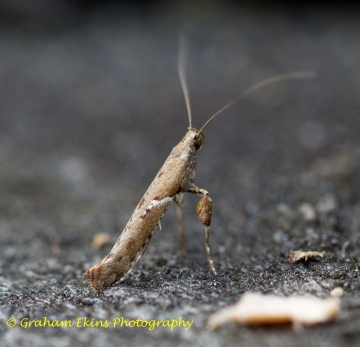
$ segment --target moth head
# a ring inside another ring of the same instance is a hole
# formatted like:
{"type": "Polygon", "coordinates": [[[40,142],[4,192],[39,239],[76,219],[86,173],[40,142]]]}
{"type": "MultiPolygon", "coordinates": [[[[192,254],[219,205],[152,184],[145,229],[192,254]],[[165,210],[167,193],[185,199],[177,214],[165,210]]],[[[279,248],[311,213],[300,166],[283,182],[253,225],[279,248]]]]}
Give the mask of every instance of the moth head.
{"type": "Polygon", "coordinates": [[[200,150],[205,140],[205,135],[204,137],[203,133],[196,133],[195,138],[194,136],[193,146],[196,151],[200,150]]]}
{"type": "Polygon", "coordinates": [[[196,129],[194,128],[187,128],[189,129],[188,133],[191,137],[191,141],[190,144],[195,150],[196,151],[200,150],[204,142],[205,138],[204,134],[196,129]]]}

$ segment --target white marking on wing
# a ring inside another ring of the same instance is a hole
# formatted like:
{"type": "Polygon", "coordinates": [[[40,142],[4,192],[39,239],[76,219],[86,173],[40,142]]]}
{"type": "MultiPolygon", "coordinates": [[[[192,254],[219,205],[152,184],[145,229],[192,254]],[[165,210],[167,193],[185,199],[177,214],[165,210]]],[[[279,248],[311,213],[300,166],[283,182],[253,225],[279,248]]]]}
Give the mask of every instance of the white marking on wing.
{"type": "Polygon", "coordinates": [[[151,202],[148,206],[145,211],[142,215],[143,216],[144,216],[155,207],[157,207],[166,204],[171,203],[173,199],[173,197],[166,197],[160,200],[155,200],[151,201],[151,202]]]}

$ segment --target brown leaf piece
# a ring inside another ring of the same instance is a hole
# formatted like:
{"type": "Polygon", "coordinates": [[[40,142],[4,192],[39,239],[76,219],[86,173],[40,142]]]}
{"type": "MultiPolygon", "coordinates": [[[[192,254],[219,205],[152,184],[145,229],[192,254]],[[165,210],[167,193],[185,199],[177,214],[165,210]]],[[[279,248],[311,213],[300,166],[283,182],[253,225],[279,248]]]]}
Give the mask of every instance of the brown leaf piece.
{"type": "Polygon", "coordinates": [[[98,249],[105,245],[106,244],[110,241],[110,235],[107,233],[98,233],[94,235],[92,242],[92,246],[94,249],[98,249]]]}
{"type": "Polygon", "coordinates": [[[289,256],[289,261],[290,263],[294,263],[298,262],[302,260],[306,261],[309,259],[313,259],[318,257],[322,257],[321,258],[325,255],[325,251],[319,252],[315,251],[311,251],[303,252],[302,250],[298,250],[296,251],[290,251],[289,256]]]}
{"type": "Polygon", "coordinates": [[[271,325],[291,323],[295,325],[312,325],[326,322],[334,319],[340,309],[340,301],[336,298],[321,299],[314,297],[293,296],[287,297],[270,296],[257,293],[245,293],[239,302],[232,306],[220,310],[211,316],[207,324],[210,329],[215,329],[224,323],[229,322],[251,325],[271,325]]]}

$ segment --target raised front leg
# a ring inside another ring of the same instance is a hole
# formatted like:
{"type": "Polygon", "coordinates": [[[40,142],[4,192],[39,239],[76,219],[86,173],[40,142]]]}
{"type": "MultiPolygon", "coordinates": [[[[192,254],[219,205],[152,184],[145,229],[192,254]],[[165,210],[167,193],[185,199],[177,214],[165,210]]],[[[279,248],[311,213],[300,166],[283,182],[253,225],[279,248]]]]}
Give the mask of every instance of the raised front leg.
{"type": "Polygon", "coordinates": [[[193,184],[189,187],[188,192],[193,194],[201,198],[199,202],[196,207],[196,211],[198,214],[198,218],[205,227],[205,248],[207,257],[210,267],[214,274],[217,274],[213,262],[210,251],[209,240],[209,236],[210,228],[212,213],[212,200],[209,196],[207,191],[196,186],[193,184]]]}

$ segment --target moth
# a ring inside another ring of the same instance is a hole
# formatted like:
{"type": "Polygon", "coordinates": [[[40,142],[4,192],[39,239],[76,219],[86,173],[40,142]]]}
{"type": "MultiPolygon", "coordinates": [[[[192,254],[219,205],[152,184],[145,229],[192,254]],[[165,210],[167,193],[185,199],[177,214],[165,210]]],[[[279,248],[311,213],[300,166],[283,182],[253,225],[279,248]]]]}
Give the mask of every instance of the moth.
{"type": "MultiPolygon", "coordinates": [[[[209,239],[210,227],[212,215],[212,201],[207,190],[197,187],[194,182],[197,160],[197,153],[202,148],[205,138],[203,131],[210,121],[237,101],[250,93],[267,85],[290,79],[311,77],[312,73],[297,72],[276,76],[255,84],[210,117],[200,129],[192,127],[192,121],[189,94],[185,76],[185,50],[183,41],[181,41],[178,63],[178,72],[187,108],[189,123],[188,131],[177,146],[175,146],[138,204],[124,229],[113,247],[105,258],[85,272],[84,276],[90,288],[96,291],[102,290],[116,282],[120,282],[126,279],[144,254],[155,229],[159,225],[162,218],[171,203],[176,202],[180,226],[182,225],[181,202],[184,193],[190,193],[200,198],[196,208],[200,222],[205,226],[205,249],[210,268],[215,275],[216,272],[210,252],[209,239]]],[[[184,241],[183,227],[179,227],[180,241],[184,241]]]]}

